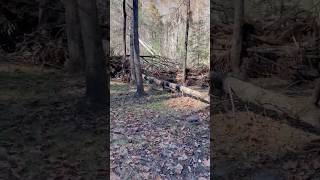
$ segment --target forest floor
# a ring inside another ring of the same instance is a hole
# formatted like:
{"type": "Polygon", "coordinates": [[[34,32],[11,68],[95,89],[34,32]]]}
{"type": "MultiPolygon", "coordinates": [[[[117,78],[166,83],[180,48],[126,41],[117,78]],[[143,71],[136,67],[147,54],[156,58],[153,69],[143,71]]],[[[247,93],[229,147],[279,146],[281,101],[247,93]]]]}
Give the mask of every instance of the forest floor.
{"type": "Polygon", "coordinates": [[[147,90],[146,86],[147,95],[142,98],[135,98],[135,88],[127,84],[122,83],[118,81],[111,81],[111,163],[112,177],[115,179],[209,179],[210,158],[209,157],[209,113],[208,104],[206,104],[194,99],[163,91],[147,90]]]}
{"type": "Polygon", "coordinates": [[[0,63],[0,175],[0,179],[4,179],[17,180],[22,179],[26,180],[43,179],[105,179],[107,174],[106,163],[106,147],[107,141],[106,137],[107,117],[106,111],[93,112],[81,103],[81,97],[84,97],[85,87],[84,78],[74,77],[70,77],[57,70],[51,70],[24,64],[4,63],[0,63]]]}
{"type": "MultiPolygon", "coordinates": [[[[213,163],[217,180],[223,179],[274,180],[290,179],[305,180],[313,180],[320,179],[320,135],[312,132],[308,127],[303,127],[292,122],[284,117],[266,111],[249,104],[235,100],[236,107],[236,111],[233,117],[232,112],[224,112],[222,107],[216,107],[212,116],[213,121],[210,132],[212,133],[214,148],[212,154],[215,160],[213,163]]],[[[307,84],[290,88],[283,88],[288,86],[276,79],[257,79],[255,84],[267,89],[271,89],[282,93],[300,100],[305,101],[312,92],[307,84]],[[267,84],[261,84],[263,82],[267,84]]]]}

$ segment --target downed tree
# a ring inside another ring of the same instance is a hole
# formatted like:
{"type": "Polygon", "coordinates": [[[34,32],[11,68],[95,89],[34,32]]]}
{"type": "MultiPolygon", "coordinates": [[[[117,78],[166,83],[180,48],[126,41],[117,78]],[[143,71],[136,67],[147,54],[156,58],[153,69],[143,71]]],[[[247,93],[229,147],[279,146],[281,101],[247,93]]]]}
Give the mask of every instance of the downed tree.
{"type": "Polygon", "coordinates": [[[168,81],[162,80],[160,80],[154,77],[147,76],[143,74],[142,76],[144,80],[146,80],[148,83],[156,85],[164,88],[165,89],[170,89],[171,91],[178,92],[182,92],[182,93],[198,99],[204,102],[208,103],[210,102],[209,99],[210,99],[208,93],[203,93],[189,88],[181,85],[180,84],[172,83],[168,81]]]}
{"type": "Polygon", "coordinates": [[[294,98],[288,97],[282,94],[273,92],[256,86],[250,83],[231,77],[226,77],[223,84],[223,88],[225,92],[229,92],[230,88],[234,94],[243,101],[252,103],[262,107],[266,109],[275,111],[281,114],[284,114],[292,118],[296,119],[313,126],[318,129],[320,129],[320,109],[310,103],[302,102],[294,98]]]}

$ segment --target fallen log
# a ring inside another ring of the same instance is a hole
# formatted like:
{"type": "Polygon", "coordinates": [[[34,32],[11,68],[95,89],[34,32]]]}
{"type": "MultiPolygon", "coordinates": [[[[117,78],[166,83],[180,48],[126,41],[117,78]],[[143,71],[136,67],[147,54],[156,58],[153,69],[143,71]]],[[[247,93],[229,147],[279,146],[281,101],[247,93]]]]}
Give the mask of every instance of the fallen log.
{"type": "Polygon", "coordinates": [[[234,94],[243,101],[252,103],[257,105],[266,109],[275,111],[281,114],[284,114],[292,118],[299,120],[312,126],[320,130],[320,109],[308,102],[304,102],[300,100],[300,101],[294,98],[289,97],[282,94],[273,92],[254,85],[250,83],[231,77],[226,77],[223,84],[223,88],[226,93],[231,89],[234,94]]]}
{"type": "Polygon", "coordinates": [[[180,84],[172,83],[168,81],[162,80],[160,80],[154,77],[150,77],[143,74],[142,76],[144,80],[146,80],[148,83],[163,87],[165,89],[170,89],[171,91],[178,92],[182,92],[182,93],[198,99],[204,102],[208,103],[210,102],[208,93],[203,93],[189,88],[181,85],[180,84]]]}

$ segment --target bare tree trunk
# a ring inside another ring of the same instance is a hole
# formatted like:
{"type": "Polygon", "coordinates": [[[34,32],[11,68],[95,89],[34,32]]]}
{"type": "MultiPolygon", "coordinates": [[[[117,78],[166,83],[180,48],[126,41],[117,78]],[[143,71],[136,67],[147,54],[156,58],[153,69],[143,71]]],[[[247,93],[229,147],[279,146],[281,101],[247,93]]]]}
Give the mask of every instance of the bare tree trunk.
{"type": "Polygon", "coordinates": [[[48,34],[47,27],[48,18],[50,13],[51,13],[48,7],[49,6],[49,2],[51,1],[47,0],[39,0],[39,4],[38,19],[38,29],[39,29],[41,34],[45,36],[49,35],[48,34]]]}
{"type": "Polygon", "coordinates": [[[138,97],[143,96],[144,92],[142,75],[139,55],[139,41],[138,22],[138,0],[133,0],[133,21],[132,25],[133,37],[134,57],[134,61],[136,76],[137,95],[138,97]]]}
{"type": "Polygon", "coordinates": [[[187,74],[187,64],[188,42],[189,26],[191,13],[190,12],[190,0],[187,0],[187,14],[186,25],[185,42],[185,55],[183,65],[183,81],[184,85],[186,84],[187,74]]]}
{"type": "Polygon", "coordinates": [[[130,65],[130,80],[131,84],[134,84],[136,81],[136,76],[134,62],[134,54],[133,39],[133,32],[131,29],[130,34],[130,57],[129,61],[130,65]]]}
{"type": "Polygon", "coordinates": [[[47,15],[48,11],[47,13],[48,0],[39,0],[39,5],[38,20],[38,24],[40,28],[43,24],[45,24],[47,20],[47,15]]]}
{"type": "Polygon", "coordinates": [[[109,86],[106,84],[109,84],[109,78],[106,71],[106,63],[103,50],[102,41],[102,35],[99,28],[96,0],[78,0],[80,22],[83,42],[84,46],[86,62],[86,93],[88,102],[93,104],[98,103],[103,103],[107,101],[107,92],[109,92],[109,86]]]}
{"type": "Polygon", "coordinates": [[[123,0],[123,40],[124,48],[123,61],[122,65],[123,75],[125,75],[125,72],[124,65],[126,61],[126,35],[127,21],[126,6],[126,0],[123,0]]]}
{"type": "Polygon", "coordinates": [[[66,70],[70,73],[80,73],[85,71],[85,66],[84,53],[82,40],[80,23],[78,9],[78,5],[77,0],[65,0],[65,10],[66,28],[68,40],[68,44],[69,58],[65,65],[66,70]]]}
{"type": "Polygon", "coordinates": [[[284,0],[280,0],[280,17],[282,17],[284,13],[284,0]]]}
{"type": "Polygon", "coordinates": [[[235,8],[234,17],[234,24],[232,41],[231,56],[231,64],[233,73],[240,75],[241,58],[242,46],[243,36],[243,32],[242,28],[244,16],[244,0],[234,0],[234,10],[235,8]]]}
{"type": "Polygon", "coordinates": [[[312,104],[313,104],[319,107],[320,106],[319,102],[320,104],[320,77],[317,81],[316,79],[316,84],[314,92],[312,99],[312,104]]]}

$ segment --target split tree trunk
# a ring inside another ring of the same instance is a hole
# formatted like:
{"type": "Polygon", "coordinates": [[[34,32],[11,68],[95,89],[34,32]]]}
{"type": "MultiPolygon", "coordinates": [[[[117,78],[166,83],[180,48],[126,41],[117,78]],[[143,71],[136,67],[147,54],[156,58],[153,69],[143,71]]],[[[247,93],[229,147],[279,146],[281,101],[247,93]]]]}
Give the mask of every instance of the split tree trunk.
{"type": "Polygon", "coordinates": [[[105,56],[103,50],[102,39],[102,35],[99,26],[97,12],[96,0],[78,0],[79,10],[80,24],[81,28],[82,38],[84,46],[86,62],[86,93],[88,102],[93,104],[100,103],[105,103],[107,100],[107,92],[109,92],[109,86],[106,84],[109,84],[109,78],[107,78],[106,65],[105,56]]]}
{"type": "Polygon", "coordinates": [[[65,10],[66,28],[68,43],[69,58],[65,65],[67,72],[71,73],[71,74],[84,72],[85,70],[84,50],[83,47],[81,31],[79,16],[78,9],[78,5],[77,0],[65,0],[65,10]]]}

